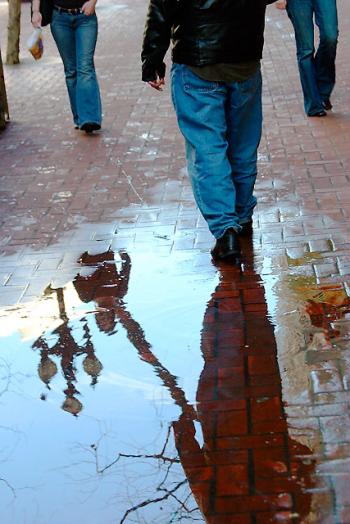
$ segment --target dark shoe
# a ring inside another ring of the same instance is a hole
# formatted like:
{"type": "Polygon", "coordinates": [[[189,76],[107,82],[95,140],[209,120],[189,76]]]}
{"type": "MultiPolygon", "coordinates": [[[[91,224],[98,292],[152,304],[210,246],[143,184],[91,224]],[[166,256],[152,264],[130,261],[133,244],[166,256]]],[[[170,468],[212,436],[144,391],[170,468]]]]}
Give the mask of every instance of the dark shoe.
{"type": "Polygon", "coordinates": [[[228,228],[225,232],[221,238],[217,239],[216,243],[214,247],[211,251],[212,257],[215,259],[236,260],[240,254],[240,250],[237,232],[232,228],[228,228]]]}
{"type": "Polygon", "coordinates": [[[248,235],[252,234],[253,230],[253,223],[251,219],[250,221],[243,224],[241,224],[241,228],[242,228],[239,233],[240,236],[248,235]]]}
{"type": "Polygon", "coordinates": [[[101,127],[99,124],[92,122],[89,122],[85,123],[79,128],[84,131],[88,134],[92,133],[94,131],[101,129],[101,127]]]}
{"type": "Polygon", "coordinates": [[[328,99],[323,101],[323,106],[326,111],[328,111],[332,109],[333,107],[331,102],[330,99],[328,99]]]}
{"type": "Polygon", "coordinates": [[[327,114],[325,110],[322,110],[318,112],[313,114],[308,114],[309,117],[322,117],[327,116],[327,114]]]}

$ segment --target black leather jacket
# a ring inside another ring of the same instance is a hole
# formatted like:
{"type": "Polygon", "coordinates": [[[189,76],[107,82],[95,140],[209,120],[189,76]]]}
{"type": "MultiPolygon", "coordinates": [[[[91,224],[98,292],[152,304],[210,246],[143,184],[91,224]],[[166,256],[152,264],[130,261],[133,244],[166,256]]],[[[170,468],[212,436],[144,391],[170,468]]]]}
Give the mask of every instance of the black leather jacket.
{"type": "Polygon", "coordinates": [[[262,58],[262,54],[266,4],[276,0],[150,0],[146,22],[142,52],[142,79],[146,81],[155,80],[157,76],[164,77],[165,71],[164,57],[172,39],[172,58],[174,62],[197,66],[224,62],[229,63],[248,61],[262,58]]]}

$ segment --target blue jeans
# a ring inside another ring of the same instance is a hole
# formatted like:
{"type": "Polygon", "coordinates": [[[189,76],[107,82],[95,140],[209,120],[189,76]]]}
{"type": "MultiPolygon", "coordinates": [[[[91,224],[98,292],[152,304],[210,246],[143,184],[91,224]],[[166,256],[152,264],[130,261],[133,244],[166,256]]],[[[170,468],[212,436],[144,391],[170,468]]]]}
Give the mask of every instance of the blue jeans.
{"type": "Polygon", "coordinates": [[[94,53],[97,39],[98,27],[96,15],[87,16],[82,13],[77,15],[61,12],[54,10],[51,25],[51,31],[64,65],[66,83],[68,91],[74,122],[77,126],[81,126],[86,122],[101,124],[102,117],[101,112],[101,104],[100,93],[94,66],[94,53]]]}
{"type": "Polygon", "coordinates": [[[262,110],[261,97],[262,83],[260,70],[246,81],[228,83],[203,80],[193,73],[188,66],[181,64],[172,64],[172,97],[180,129],[185,139],[188,170],[196,202],[212,233],[216,238],[220,238],[229,227],[240,231],[241,225],[250,221],[256,202],[253,191],[257,173],[257,149],[261,138],[262,118],[262,110]]]}
{"type": "Polygon", "coordinates": [[[311,116],[323,110],[323,102],[329,99],[335,84],[335,64],[338,34],[338,25],[336,0],[288,0],[287,11],[294,28],[296,41],[298,65],[304,98],[304,104],[306,113],[311,116]],[[314,17],[320,33],[319,45],[316,54],[314,46],[314,17]]]}

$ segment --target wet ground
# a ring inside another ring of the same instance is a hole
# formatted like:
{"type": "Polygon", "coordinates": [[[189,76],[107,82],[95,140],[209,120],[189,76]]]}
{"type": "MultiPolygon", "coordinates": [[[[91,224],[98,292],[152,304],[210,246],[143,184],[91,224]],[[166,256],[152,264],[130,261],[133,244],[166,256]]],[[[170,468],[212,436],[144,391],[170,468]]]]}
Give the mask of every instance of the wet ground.
{"type": "MultiPolygon", "coordinates": [[[[36,64],[23,48],[21,66],[5,69],[12,121],[0,140],[0,253],[0,491],[2,522],[7,524],[140,523],[206,522],[210,524],[263,524],[267,523],[350,524],[350,302],[349,298],[350,238],[349,230],[350,172],[349,14],[345,0],[339,2],[341,32],[334,109],[325,119],[307,119],[303,113],[291,28],[284,13],[268,8],[264,74],[265,131],[259,154],[258,206],[254,219],[254,232],[243,238],[241,265],[213,264],[209,253],[213,240],[194,205],[185,170],[183,150],[168,95],[150,92],[139,80],[139,51],[146,1],[107,2],[99,6],[100,36],[96,60],[104,100],[105,122],[102,133],[90,138],[72,129],[60,64],[48,32],[45,36],[45,56],[36,64]]],[[[23,41],[30,32],[27,5],[23,5],[23,41]]],[[[6,25],[6,2],[0,2],[0,28],[6,25]]]]}

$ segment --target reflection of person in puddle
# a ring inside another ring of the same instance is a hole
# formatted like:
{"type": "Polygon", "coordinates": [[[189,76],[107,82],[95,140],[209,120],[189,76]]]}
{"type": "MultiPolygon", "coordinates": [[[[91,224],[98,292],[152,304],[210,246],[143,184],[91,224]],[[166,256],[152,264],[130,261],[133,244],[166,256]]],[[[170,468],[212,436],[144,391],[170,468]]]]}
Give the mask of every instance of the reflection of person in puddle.
{"type": "Polygon", "coordinates": [[[244,251],[245,270],[222,264],[220,268],[220,283],[210,299],[204,318],[201,345],[205,364],[199,380],[196,397],[197,407],[197,419],[201,425],[204,443],[201,448],[195,437],[195,427],[192,415],[184,411],[173,425],[178,453],[194,494],[207,522],[211,523],[224,522],[231,517],[239,515],[242,523],[261,518],[267,523],[279,520],[300,522],[310,512],[311,496],[306,490],[312,486],[311,475],[315,465],[308,458],[312,453],[307,447],[290,438],[281,397],[281,387],[273,328],[268,319],[263,287],[259,284],[260,278],[253,268],[253,258],[250,247],[246,244],[244,251]]]}

